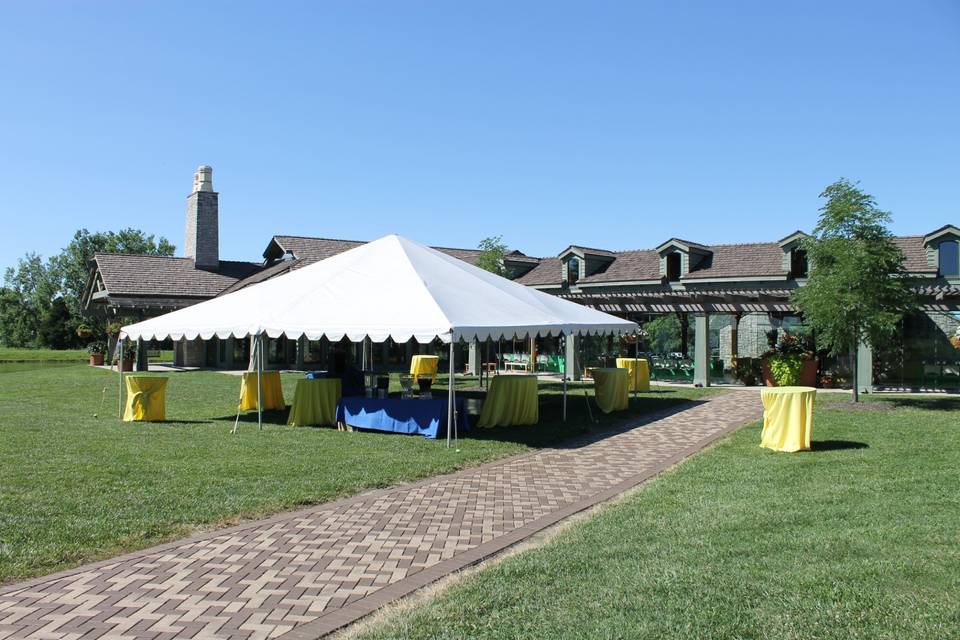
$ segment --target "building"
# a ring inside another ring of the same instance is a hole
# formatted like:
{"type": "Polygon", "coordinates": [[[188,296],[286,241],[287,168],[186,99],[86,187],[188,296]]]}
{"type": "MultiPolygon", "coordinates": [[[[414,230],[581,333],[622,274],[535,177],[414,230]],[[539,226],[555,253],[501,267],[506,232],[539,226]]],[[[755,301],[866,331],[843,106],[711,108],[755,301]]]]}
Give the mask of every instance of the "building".
{"type": "MultiPolygon", "coordinates": [[[[555,257],[535,258],[514,250],[504,259],[508,277],[526,285],[639,322],[674,313],[680,324],[680,351],[685,355],[692,349],[696,366],[695,381],[710,384],[709,361],[719,360],[729,367],[737,357],[757,357],[767,348],[769,332],[803,324],[790,302],[790,292],[806,283],[807,261],[800,242],[807,234],[798,230],[775,242],[710,245],[674,237],[651,249],[618,251],[571,245],[555,257]]],[[[109,317],[141,317],[178,308],[236,290],[326,258],[361,244],[357,241],[277,235],[269,239],[260,261],[242,262],[220,260],[218,236],[219,209],[210,167],[202,166],[195,175],[193,192],[187,198],[184,257],[168,258],[98,254],[93,260],[86,300],[87,308],[109,317]]],[[[948,224],[927,234],[895,238],[905,257],[905,267],[923,300],[922,311],[904,321],[900,340],[875,355],[863,345],[859,350],[862,388],[936,388],[960,386],[960,374],[953,380],[960,354],[949,341],[960,325],[960,229],[948,224]]],[[[188,366],[236,366],[247,361],[250,346],[240,339],[176,344],[176,363],[188,366]]],[[[267,361],[275,366],[300,366],[324,359],[327,345],[298,344],[283,339],[271,342],[267,361]]],[[[400,361],[419,346],[382,345],[379,358],[400,361]]],[[[565,346],[569,375],[576,374],[583,346],[570,339],[565,346]]],[[[480,251],[437,247],[452,256],[475,263],[480,251]]],[[[469,361],[477,361],[474,347],[469,361]]]]}

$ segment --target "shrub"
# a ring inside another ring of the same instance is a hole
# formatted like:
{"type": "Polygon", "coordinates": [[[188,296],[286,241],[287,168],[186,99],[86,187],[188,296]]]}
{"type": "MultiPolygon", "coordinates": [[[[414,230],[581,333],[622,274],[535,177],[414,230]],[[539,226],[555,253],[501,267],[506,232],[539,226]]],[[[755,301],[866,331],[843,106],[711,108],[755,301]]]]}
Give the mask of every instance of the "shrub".
{"type": "Polygon", "coordinates": [[[804,363],[807,359],[806,354],[793,354],[785,355],[777,354],[769,357],[768,362],[771,375],[778,386],[794,386],[799,384],[804,363]]]}

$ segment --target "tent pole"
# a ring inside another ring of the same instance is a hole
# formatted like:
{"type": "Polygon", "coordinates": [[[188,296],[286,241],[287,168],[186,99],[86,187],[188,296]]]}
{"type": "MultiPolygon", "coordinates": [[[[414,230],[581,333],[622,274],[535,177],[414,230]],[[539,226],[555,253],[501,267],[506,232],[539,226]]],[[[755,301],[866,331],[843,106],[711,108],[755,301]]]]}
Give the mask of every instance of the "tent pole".
{"type": "Polygon", "coordinates": [[[123,384],[122,355],[122,345],[123,339],[118,339],[115,347],[114,356],[117,361],[117,368],[119,376],[118,397],[118,418],[122,419],[123,411],[123,384]]]}
{"type": "Polygon", "coordinates": [[[262,419],[262,392],[261,377],[263,366],[262,334],[258,333],[256,346],[257,350],[257,389],[258,401],[257,405],[258,411],[258,427],[261,432],[263,428],[262,419]]]}
{"type": "MultiPolygon", "coordinates": [[[[567,417],[567,380],[566,369],[564,366],[564,371],[562,372],[563,390],[562,420],[566,423],[567,417]]],[[[566,337],[565,335],[562,342],[565,349],[566,337]]]]}
{"type": "Polygon", "coordinates": [[[633,382],[634,399],[636,399],[638,390],[637,391],[639,377],[638,364],[638,358],[639,336],[638,332],[635,331],[634,355],[634,359],[633,382]]]}
{"type": "Polygon", "coordinates": [[[451,337],[449,351],[449,364],[448,387],[448,410],[447,433],[447,448],[449,449],[451,445],[451,438],[454,421],[454,375],[455,371],[454,360],[454,340],[451,332],[451,337]]]}

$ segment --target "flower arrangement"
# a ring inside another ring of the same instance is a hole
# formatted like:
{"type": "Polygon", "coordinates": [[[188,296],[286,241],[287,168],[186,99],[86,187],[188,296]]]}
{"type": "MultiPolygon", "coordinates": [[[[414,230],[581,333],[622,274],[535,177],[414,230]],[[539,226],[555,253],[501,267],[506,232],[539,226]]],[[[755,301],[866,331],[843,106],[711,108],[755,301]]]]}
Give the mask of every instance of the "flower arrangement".
{"type": "Polygon", "coordinates": [[[765,360],[771,376],[777,386],[793,386],[801,383],[806,363],[812,360],[813,354],[807,345],[807,341],[804,336],[784,331],[766,354],[765,360]]]}
{"type": "Polygon", "coordinates": [[[107,346],[103,341],[96,341],[88,344],[86,348],[89,355],[102,355],[106,352],[107,346]]]}
{"type": "Polygon", "coordinates": [[[77,327],[75,332],[78,337],[83,338],[88,338],[93,335],[93,331],[91,327],[85,323],[80,323],[77,327]]]}

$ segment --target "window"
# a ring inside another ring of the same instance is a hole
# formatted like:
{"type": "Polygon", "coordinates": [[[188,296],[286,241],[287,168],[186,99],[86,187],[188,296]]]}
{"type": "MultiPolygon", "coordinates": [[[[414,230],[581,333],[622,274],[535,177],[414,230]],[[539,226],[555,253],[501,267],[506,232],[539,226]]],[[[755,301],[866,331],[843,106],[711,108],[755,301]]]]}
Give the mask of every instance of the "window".
{"type": "Polygon", "coordinates": [[[793,249],[791,252],[791,264],[790,275],[794,278],[804,278],[808,276],[808,267],[807,254],[806,250],[800,249],[793,249]]]}
{"type": "Polygon", "coordinates": [[[672,282],[680,280],[681,274],[681,254],[675,252],[667,255],[666,260],[667,279],[672,282]]]}
{"type": "Polygon", "coordinates": [[[568,284],[574,284],[578,281],[580,273],[580,261],[576,258],[569,258],[567,262],[567,278],[568,284]]]}
{"type": "Polygon", "coordinates": [[[939,275],[946,277],[957,277],[960,273],[960,244],[956,241],[946,241],[941,243],[938,250],[939,258],[939,275]]]}

